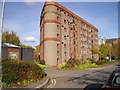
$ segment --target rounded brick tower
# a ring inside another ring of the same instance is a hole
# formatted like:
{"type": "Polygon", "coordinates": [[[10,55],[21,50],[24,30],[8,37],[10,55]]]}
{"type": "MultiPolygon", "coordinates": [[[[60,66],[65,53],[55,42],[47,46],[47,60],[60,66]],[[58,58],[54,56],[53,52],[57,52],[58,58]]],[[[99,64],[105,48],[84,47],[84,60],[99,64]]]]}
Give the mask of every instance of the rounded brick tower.
{"type": "Polygon", "coordinates": [[[41,55],[41,59],[45,60],[47,65],[52,66],[58,66],[56,65],[60,63],[60,56],[59,58],[60,54],[60,29],[59,31],[60,23],[60,19],[59,12],[58,8],[54,5],[52,5],[50,4],[55,2],[46,2],[44,6],[44,8],[42,12],[41,19],[42,19],[41,23],[41,27],[44,27],[42,28],[41,29],[41,36],[42,34],[41,43],[41,48],[42,46],[41,55]]]}

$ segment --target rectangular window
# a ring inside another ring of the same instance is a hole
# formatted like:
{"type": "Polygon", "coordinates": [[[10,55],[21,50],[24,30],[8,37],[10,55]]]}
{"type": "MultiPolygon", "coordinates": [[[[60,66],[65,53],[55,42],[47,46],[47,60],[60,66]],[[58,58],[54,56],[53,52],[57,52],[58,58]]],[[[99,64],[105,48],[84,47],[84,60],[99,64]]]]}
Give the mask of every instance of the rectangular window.
{"type": "Polygon", "coordinates": [[[56,26],[59,27],[59,25],[56,26]]]}
{"type": "Polygon", "coordinates": [[[58,22],[60,19],[60,17],[58,15],[57,18],[58,22]]]}
{"type": "Polygon", "coordinates": [[[61,47],[60,46],[60,44],[57,44],[57,48],[61,47]]]}
{"type": "Polygon", "coordinates": [[[57,51],[57,56],[59,56],[59,51],[57,51]]]}
{"type": "Polygon", "coordinates": [[[66,32],[66,28],[64,28],[65,33],[66,32]]]}
{"type": "Polygon", "coordinates": [[[58,33],[57,36],[58,40],[60,37],[60,35],[58,33]]]}
{"type": "Polygon", "coordinates": [[[65,41],[67,39],[65,35],[64,37],[65,41]]]}
{"type": "Polygon", "coordinates": [[[66,20],[64,20],[65,25],[66,24],[66,20]]]}

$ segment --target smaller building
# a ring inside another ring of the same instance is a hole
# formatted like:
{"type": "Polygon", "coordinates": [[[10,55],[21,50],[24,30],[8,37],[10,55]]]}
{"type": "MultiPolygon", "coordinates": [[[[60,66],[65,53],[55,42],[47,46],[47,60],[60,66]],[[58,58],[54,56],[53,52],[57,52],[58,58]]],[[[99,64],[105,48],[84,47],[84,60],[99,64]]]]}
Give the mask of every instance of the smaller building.
{"type": "Polygon", "coordinates": [[[105,43],[108,44],[113,44],[111,45],[115,44],[120,43],[120,37],[118,38],[107,39],[105,43]]]}
{"type": "Polygon", "coordinates": [[[34,60],[34,49],[30,48],[23,48],[19,46],[14,45],[9,43],[6,43],[2,42],[2,59],[15,59],[19,60],[32,61],[34,60]]]}
{"type": "Polygon", "coordinates": [[[114,41],[113,40],[113,44],[115,44],[120,43],[120,37],[118,38],[114,41]]]}

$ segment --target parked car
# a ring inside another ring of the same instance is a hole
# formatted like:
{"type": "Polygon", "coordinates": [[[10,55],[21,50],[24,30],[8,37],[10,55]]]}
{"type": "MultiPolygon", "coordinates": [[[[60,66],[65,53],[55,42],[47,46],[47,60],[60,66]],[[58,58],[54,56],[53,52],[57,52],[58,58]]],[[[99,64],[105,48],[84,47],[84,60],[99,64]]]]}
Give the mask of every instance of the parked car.
{"type": "Polygon", "coordinates": [[[103,84],[102,90],[120,90],[120,68],[115,69],[112,73],[111,73],[109,78],[105,84],[104,86],[103,84]]]}

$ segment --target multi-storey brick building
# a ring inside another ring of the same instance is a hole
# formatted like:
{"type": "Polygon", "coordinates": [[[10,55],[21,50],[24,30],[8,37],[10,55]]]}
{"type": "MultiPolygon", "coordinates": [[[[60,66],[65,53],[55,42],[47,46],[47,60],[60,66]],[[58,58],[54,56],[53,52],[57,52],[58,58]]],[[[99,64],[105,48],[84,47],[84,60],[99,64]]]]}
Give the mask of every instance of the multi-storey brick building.
{"type": "Polygon", "coordinates": [[[83,19],[72,12],[56,2],[52,2],[54,1],[50,2],[45,2],[41,15],[40,28],[40,36],[41,52],[40,56],[41,60],[45,60],[47,64],[51,66],[55,66],[61,63],[67,62],[66,61],[70,58],[94,58],[98,59],[98,55],[93,55],[91,51],[91,48],[95,46],[98,46],[98,29],[92,25],[87,22],[83,19]]]}

